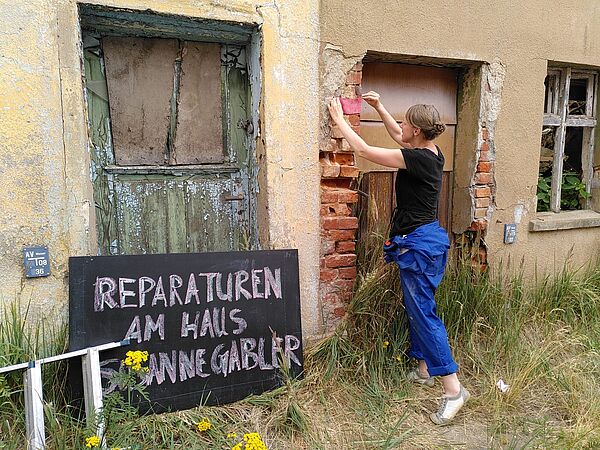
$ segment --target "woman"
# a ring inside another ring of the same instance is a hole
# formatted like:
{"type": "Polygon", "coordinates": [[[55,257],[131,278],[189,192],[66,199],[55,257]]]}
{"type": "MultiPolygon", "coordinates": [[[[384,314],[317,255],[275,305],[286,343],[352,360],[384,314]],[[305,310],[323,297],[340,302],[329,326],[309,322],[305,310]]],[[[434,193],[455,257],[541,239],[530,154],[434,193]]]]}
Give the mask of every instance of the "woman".
{"type": "Polygon", "coordinates": [[[438,223],[436,216],[444,163],[444,156],[433,140],[446,129],[433,105],[414,105],[408,109],[405,120],[398,124],[381,103],[377,93],[372,91],[363,95],[363,99],[377,111],[391,137],[403,147],[399,150],[375,147],[366,144],[363,139],[354,132],[344,119],[340,99],[334,98],[329,105],[330,115],[353,150],[358,155],[378,164],[398,169],[395,188],[397,205],[392,222],[390,238],[384,245],[386,262],[395,261],[399,267],[404,303],[409,325],[410,346],[409,355],[418,361],[418,367],[408,373],[409,380],[430,387],[434,386],[434,377],[440,377],[444,392],[438,411],[430,415],[431,420],[438,425],[447,425],[470,397],[468,392],[460,383],[456,374],[458,367],[452,357],[444,324],[437,315],[434,294],[443,276],[449,244],[446,232],[438,223]]]}

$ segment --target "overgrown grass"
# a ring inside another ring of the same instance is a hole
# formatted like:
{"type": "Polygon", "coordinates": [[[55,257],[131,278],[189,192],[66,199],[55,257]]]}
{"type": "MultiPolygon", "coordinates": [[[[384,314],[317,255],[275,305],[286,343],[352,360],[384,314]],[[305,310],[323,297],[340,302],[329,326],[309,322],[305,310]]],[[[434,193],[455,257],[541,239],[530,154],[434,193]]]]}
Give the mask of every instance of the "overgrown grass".
{"type": "MultiPolygon", "coordinates": [[[[446,324],[452,347],[461,367],[460,378],[475,396],[458,418],[455,426],[441,431],[428,422],[426,412],[434,409],[441,391],[416,388],[405,383],[407,335],[396,268],[383,265],[378,244],[364,250],[355,294],[346,319],[333,335],[314,345],[307,352],[304,379],[288,381],[277,390],[223,407],[201,407],[188,411],[137,418],[109,429],[109,445],[122,446],[137,444],[146,449],[231,449],[233,443],[226,433],[259,432],[270,449],[328,449],[341,448],[372,449],[417,448],[600,448],[600,266],[577,271],[566,268],[556,275],[532,282],[504,267],[485,273],[473,271],[470,263],[452,262],[437,295],[439,310],[446,324]],[[206,415],[214,425],[209,432],[199,433],[193,425],[206,415]],[[502,394],[495,385],[502,378],[511,388],[502,394]]],[[[0,324],[0,366],[64,351],[66,343],[65,327],[26,327],[26,310],[16,304],[6,310],[0,324]]],[[[47,387],[46,423],[49,449],[79,449],[89,430],[71,416],[63,396],[65,366],[49,365],[43,372],[47,387]]],[[[24,449],[24,424],[20,376],[0,378],[0,449],[24,449]]]]}

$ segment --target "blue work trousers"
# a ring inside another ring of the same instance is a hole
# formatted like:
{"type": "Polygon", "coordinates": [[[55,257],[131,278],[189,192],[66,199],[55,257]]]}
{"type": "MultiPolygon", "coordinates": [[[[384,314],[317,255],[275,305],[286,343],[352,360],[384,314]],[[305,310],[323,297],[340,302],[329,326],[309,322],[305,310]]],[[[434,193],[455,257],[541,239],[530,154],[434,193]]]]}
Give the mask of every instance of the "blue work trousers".
{"type": "Polygon", "coordinates": [[[445,327],[442,321],[436,313],[436,305],[434,297],[435,289],[427,280],[426,276],[409,271],[400,269],[400,276],[404,303],[409,326],[410,347],[408,355],[418,360],[425,360],[430,376],[443,376],[458,372],[458,366],[452,356],[445,327]]]}
{"type": "Polygon", "coordinates": [[[395,236],[384,243],[384,255],[387,262],[395,261],[399,268],[405,308],[408,320],[410,343],[409,356],[426,362],[429,374],[434,377],[448,375],[458,371],[458,366],[452,357],[445,326],[437,314],[434,294],[444,274],[449,243],[445,230],[436,221],[419,227],[413,232],[403,236],[395,236]]]}

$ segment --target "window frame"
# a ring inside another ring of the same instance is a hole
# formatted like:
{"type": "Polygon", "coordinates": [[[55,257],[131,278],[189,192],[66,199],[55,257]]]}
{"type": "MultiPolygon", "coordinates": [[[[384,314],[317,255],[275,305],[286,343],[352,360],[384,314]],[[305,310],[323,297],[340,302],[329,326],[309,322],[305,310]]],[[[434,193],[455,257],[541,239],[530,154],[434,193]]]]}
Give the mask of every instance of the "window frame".
{"type": "MultiPolygon", "coordinates": [[[[553,80],[552,89],[545,88],[543,126],[556,126],[551,188],[550,211],[556,213],[560,212],[561,196],[561,188],[566,131],[567,127],[583,127],[583,140],[581,148],[582,180],[586,186],[586,192],[590,195],[592,189],[594,144],[595,128],[597,124],[596,113],[596,107],[598,84],[598,71],[575,69],[568,67],[550,67],[547,71],[546,79],[553,80]],[[571,79],[587,79],[586,96],[586,115],[568,115],[568,107],[571,79]]],[[[587,197],[583,209],[591,209],[591,198],[587,197]]]]}

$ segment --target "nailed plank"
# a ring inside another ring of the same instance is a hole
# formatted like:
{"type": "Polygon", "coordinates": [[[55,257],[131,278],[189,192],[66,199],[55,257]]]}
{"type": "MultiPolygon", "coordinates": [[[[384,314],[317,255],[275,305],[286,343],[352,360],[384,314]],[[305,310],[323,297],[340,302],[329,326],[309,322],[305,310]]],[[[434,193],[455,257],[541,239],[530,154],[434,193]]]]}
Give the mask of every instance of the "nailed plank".
{"type": "Polygon", "coordinates": [[[220,44],[187,42],[184,45],[179,96],[177,123],[173,157],[176,164],[190,164],[219,163],[224,161],[223,146],[221,91],[221,71],[220,44]]]}
{"type": "Polygon", "coordinates": [[[177,41],[172,39],[153,39],[118,37],[104,37],[102,41],[105,60],[113,137],[113,146],[117,163],[125,165],[146,164],[162,164],[165,158],[170,114],[170,102],[173,90],[174,64],[178,48],[177,41]]]}

